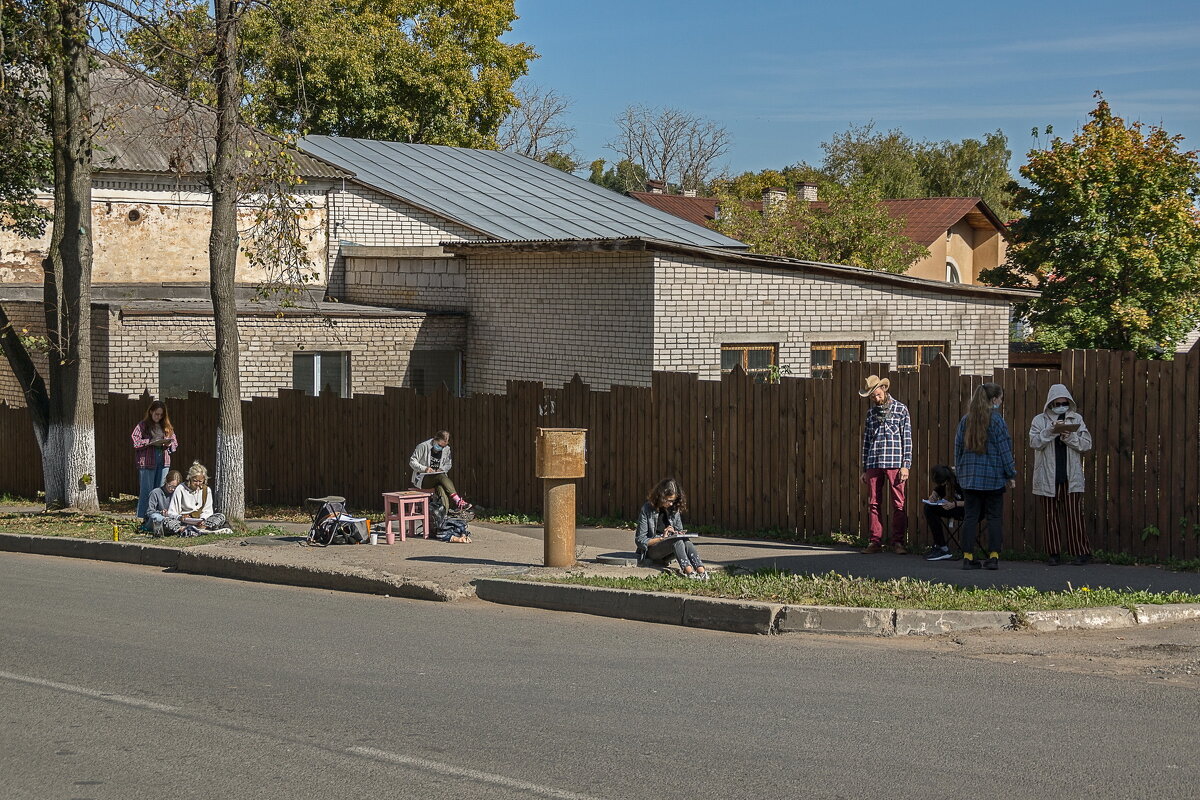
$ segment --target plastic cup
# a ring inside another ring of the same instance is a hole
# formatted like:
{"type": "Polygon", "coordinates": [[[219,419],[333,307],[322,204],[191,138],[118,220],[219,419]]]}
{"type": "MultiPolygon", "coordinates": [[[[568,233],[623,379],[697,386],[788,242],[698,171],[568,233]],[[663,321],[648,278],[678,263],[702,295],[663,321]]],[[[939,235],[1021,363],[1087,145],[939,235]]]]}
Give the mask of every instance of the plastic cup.
{"type": "Polygon", "coordinates": [[[378,534],[372,533],[369,540],[370,545],[378,545],[378,534]]]}

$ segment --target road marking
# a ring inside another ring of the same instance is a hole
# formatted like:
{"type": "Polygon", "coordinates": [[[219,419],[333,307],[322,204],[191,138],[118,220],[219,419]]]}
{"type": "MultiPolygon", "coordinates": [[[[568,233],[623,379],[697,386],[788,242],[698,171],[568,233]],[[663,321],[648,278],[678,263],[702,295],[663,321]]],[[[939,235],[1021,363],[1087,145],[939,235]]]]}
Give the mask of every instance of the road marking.
{"type": "Polygon", "coordinates": [[[39,678],[0,671],[0,679],[59,690],[96,699],[162,712],[175,712],[180,711],[178,707],[153,702],[123,695],[105,692],[67,684],[60,683],[39,678]]]}
{"type": "Polygon", "coordinates": [[[559,800],[602,800],[596,797],[530,783],[500,775],[470,769],[366,747],[350,747],[347,752],[381,761],[393,763],[453,777],[466,779],[559,800]]]}

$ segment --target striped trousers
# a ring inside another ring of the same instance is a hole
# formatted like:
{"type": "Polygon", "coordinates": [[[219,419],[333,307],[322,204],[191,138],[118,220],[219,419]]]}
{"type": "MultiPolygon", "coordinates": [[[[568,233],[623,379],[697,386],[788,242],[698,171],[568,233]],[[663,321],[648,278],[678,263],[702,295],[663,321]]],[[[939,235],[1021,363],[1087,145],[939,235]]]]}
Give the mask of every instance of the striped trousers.
{"type": "Polygon", "coordinates": [[[1090,543],[1083,524],[1082,503],[1082,493],[1073,493],[1068,491],[1068,484],[1057,484],[1055,497],[1040,497],[1044,514],[1047,552],[1052,555],[1061,554],[1062,536],[1065,529],[1067,552],[1073,555],[1091,555],[1090,543]]]}

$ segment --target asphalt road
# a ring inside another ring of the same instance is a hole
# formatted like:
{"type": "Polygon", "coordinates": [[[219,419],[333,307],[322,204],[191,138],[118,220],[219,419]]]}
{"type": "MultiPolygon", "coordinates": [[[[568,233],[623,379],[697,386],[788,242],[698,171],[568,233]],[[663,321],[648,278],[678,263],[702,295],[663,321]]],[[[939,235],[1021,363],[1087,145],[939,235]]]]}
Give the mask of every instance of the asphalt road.
{"type": "Polygon", "coordinates": [[[897,647],[885,641],[810,636],[752,637],[468,602],[441,604],[234,582],[122,565],[2,553],[0,563],[0,798],[566,798],[1029,798],[1194,798],[1200,781],[1197,693],[1179,686],[1057,672],[948,654],[943,647],[897,647]]]}

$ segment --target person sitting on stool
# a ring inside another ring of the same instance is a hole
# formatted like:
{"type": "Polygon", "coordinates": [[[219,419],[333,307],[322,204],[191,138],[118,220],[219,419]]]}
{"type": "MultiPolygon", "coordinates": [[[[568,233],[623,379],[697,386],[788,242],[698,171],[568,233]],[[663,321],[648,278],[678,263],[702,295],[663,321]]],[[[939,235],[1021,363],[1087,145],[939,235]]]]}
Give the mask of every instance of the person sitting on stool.
{"type": "Polygon", "coordinates": [[[964,518],[965,508],[964,495],[952,468],[945,465],[935,465],[930,474],[934,489],[927,502],[923,504],[925,520],[934,542],[925,558],[929,561],[953,560],[954,556],[947,543],[946,533],[956,520],[961,523],[964,518]]]}
{"type": "Polygon", "coordinates": [[[418,444],[411,455],[409,464],[412,470],[412,485],[418,488],[432,489],[438,496],[447,512],[469,513],[472,507],[458,493],[448,475],[452,465],[451,449],[449,445],[450,435],[448,431],[440,430],[430,439],[418,444]]]}

